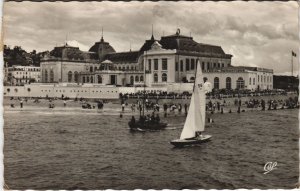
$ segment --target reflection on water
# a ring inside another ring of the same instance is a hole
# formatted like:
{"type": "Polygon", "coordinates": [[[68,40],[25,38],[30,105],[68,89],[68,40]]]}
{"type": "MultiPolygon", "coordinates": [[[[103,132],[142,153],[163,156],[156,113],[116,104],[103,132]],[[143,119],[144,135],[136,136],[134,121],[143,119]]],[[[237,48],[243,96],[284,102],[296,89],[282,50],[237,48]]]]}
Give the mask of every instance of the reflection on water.
{"type": "Polygon", "coordinates": [[[4,128],[5,138],[4,156],[6,184],[12,189],[138,189],[161,189],[165,188],[174,189],[203,189],[264,188],[293,188],[298,179],[298,110],[289,110],[224,114],[214,114],[214,124],[207,124],[206,133],[213,135],[212,141],[199,146],[180,149],[173,148],[169,143],[170,140],[179,138],[185,117],[181,115],[161,119],[169,123],[166,130],[157,132],[131,133],[128,128],[127,123],[131,117],[129,113],[120,118],[118,112],[85,112],[81,110],[71,111],[13,111],[6,111],[4,116],[5,124],[4,128]],[[263,170],[265,163],[270,161],[277,162],[277,169],[265,175],[263,170]]]}

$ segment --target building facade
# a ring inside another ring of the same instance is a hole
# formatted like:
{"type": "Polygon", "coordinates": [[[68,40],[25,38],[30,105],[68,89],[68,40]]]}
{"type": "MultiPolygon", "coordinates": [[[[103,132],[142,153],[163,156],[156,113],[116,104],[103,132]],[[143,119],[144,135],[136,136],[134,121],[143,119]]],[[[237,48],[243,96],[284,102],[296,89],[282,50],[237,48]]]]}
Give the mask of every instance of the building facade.
{"type": "Polygon", "coordinates": [[[5,67],[4,70],[4,80],[7,85],[15,85],[19,86],[21,85],[33,83],[42,81],[41,80],[40,77],[40,67],[32,66],[21,66],[15,65],[11,67],[5,67]]]}
{"type": "Polygon", "coordinates": [[[63,83],[94,84],[124,86],[143,86],[144,84],[148,87],[162,87],[169,84],[182,83],[191,83],[194,81],[197,62],[199,61],[205,78],[212,84],[215,89],[248,89],[252,90],[259,89],[273,89],[273,70],[254,67],[236,67],[231,65],[231,61],[232,55],[226,54],[220,46],[205,44],[194,41],[192,37],[181,35],[179,28],[174,35],[162,36],[160,40],[156,40],[153,35],[144,43],[138,51],[118,52],[107,42],[104,41],[103,37],[90,48],[88,52],[81,51],[78,47],[72,47],[67,45],[60,47],[56,47],[47,55],[42,59],[41,66],[41,75],[43,83],[63,83]]]}

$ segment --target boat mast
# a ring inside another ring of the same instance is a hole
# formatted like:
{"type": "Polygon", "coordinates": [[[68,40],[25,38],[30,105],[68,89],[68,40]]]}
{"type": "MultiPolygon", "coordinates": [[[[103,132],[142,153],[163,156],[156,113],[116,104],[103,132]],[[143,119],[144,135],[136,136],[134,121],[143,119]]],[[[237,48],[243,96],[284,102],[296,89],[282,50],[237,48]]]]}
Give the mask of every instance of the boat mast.
{"type": "Polygon", "coordinates": [[[147,60],[147,51],[145,51],[144,68],[143,66],[144,78],[144,83],[143,87],[144,85],[143,94],[143,103],[142,116],[144,116],[145,102],[145,89],[146,83],[145,85],[146,78],[145,73],[146,75],[145,69],[146,71],[146,64],[145,64],[147,60]]]}
{"type": "Polygon", "coordinates": [[[193,88],[193,92],[194,94],[195,85],[197,74],[197,70],[199,58],[196,60],[196,62],[195,75],[193,88]]]}

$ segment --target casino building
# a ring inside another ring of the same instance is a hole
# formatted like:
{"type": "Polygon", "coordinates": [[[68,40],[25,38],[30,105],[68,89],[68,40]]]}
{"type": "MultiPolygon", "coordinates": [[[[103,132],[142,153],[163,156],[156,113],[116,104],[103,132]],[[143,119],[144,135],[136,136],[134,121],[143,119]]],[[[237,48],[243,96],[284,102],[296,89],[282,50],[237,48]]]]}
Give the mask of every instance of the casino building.
{"type": "Polygon", "coordinates": [[[252,90],[259,89],[273,89],[273,70],[254,67],[232,66],[231,61],[232,55],[226,54],[220,46],[205,44],[194,41],[192,37],[181,35],[179,28],[174,35],[162,36],[160,40],[155,39],[153,35],[144,43],[138,51],[118,52],[107,42],[105,42],[103,37],[90,48],[87,52],[79,50],[79,47],[72,47],[67,44],[60,47],[56,47],[47,55],[42,59],[41,66],[41,75],[43,83],[62,83],[92,84],[103,85],[130,86],[140,86],[145,83],[148,87],[163,87],[171,84],[186,83],[194,82],[197,59],[200,62],[205,79],[212,83],[213,88],[218,89],[248,89],[252,90]]]}

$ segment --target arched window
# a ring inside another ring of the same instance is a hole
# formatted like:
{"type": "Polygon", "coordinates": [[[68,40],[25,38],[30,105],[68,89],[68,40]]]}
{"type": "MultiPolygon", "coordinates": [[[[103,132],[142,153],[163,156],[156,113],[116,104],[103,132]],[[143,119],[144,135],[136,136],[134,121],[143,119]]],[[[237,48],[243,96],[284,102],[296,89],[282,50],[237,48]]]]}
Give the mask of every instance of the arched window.
{"type": "Polygon", "coordinates": [[[130,76],[130,84],[133,85],[134,83],[134,77],[132,76],[130,76]]]}
{"type": "Polygon", "coordinates": [[[48,82],[48,72],[49,71],[45,70],[45,82],[48,82]]]}
{"type": "Polygon", "coordinates": [[[219,79],[220,78],[216,77],[214,79],[214,89],[219,89],[219,79]]]}
{"type": "Polygon", "coordinates": [[[91,83],[93,83],[93,77],[92,75],[90,79],[91,83]]]}
{"type": "Polygon", "coordinates": [[[139,81],[139,77],[137,76],[135,76],[135,81],[138,82],[139,81]]]}
{"type": "Polygon", "coordinates": [[[243,89],[244,87],[245,82],[244,81],[242,77],[239,77],[237,81],[237,89],[243,89]]]}
{"type": "MultiPolygon", "coordinates": [[[[202,67],[202,71],[204,71],[205,67],[204,63],[205,64],[203,61],[201,67],[202,67]]],[[[197,64],[196,65],[197,67],[197,64]]]]}
{"type": "Polygon", "coordinates": [[[204,77],[203,79],[204,83],[208,80],[207,77],[204,77]]]}
{"type": "Polygon", "coordinates": [[[126,68],[127,72],[129,70],[129,66],[127,66],[126,68]]]}
{"type": "Polygon", "coordinates": [[[99,74],[97,77],[98,79],[98,83],[101,84],[102,84],[102,78],[99,74]]]}
{"type": "Polygon", "coordinates": [[[50,82],[53,83],[54,81],[54,73],[52,69],[50,72],[50,82]]]}
{"type": "Polygon", "coordinates": [[[228,77],[226,79],[226,89],[231,89],[231,79],[232,78],[228,77]]]}
{"type": "Polygon", "coordinates": [[[249,79],[249,85],[251,85],[251,76],[249,79]]]}
{"type": "Polygon", "coordinates": [[[124,67],[123,65],[122,70],[125,71],[125,66],[124,67]]]}
{"type": "Polygon", "coordinates": [[[86,79],[83,75],[82,80],[82,82],[85,83],[86,79]]]}
{"type": "Polygon", "coordinates": [[[68,73],[68,82],[71,82],[72,80],[72,72],[70,70],[68,73]]]}
{"type": "Polygon", "coordinates": [[[154,75],[154,82],[158,82],[158,74],[156,72],[154,75]]]}
{"type": "Polygon", "coordinates": [[[76,70],[74,73],[74,79],[75,83],[78,83],[79,81],[79,74],[76,70]]]}
{"type": "Polygon", "coordinates": [[[164,73],[162,75],[162,82],[167,82],[167,75],[168,74],[164,73]]]}
{"type": "Polygon", "coordinates": [[[143,76],[140,76],[140,82],[143,82],[144,81],[143,76]]]}

